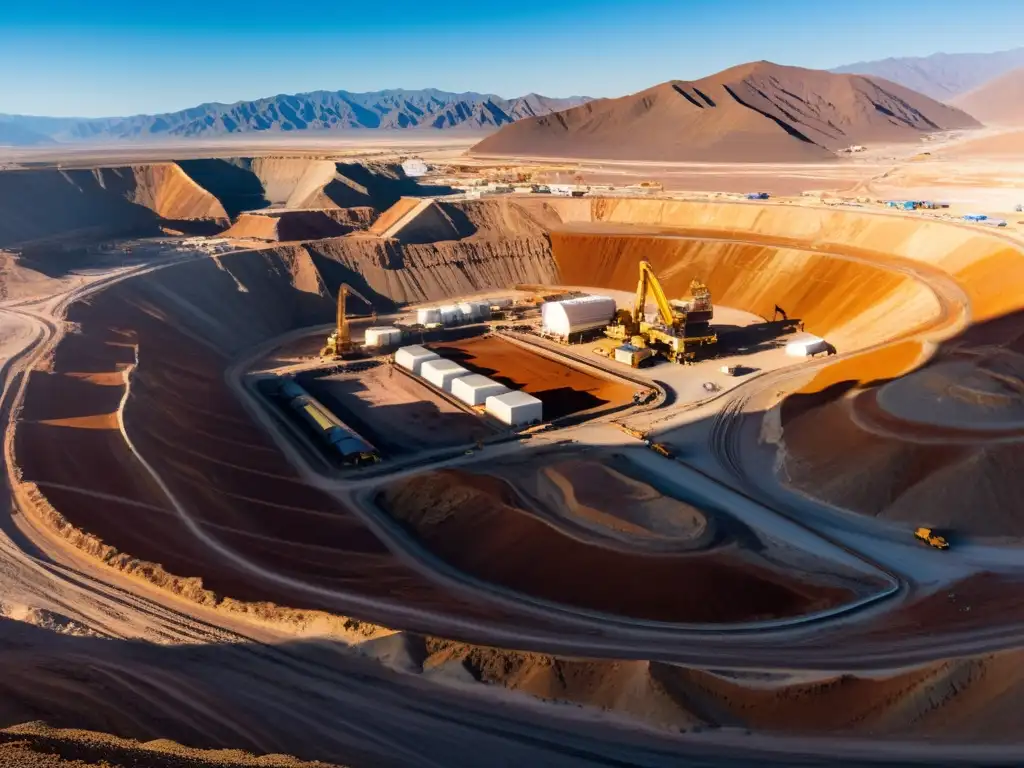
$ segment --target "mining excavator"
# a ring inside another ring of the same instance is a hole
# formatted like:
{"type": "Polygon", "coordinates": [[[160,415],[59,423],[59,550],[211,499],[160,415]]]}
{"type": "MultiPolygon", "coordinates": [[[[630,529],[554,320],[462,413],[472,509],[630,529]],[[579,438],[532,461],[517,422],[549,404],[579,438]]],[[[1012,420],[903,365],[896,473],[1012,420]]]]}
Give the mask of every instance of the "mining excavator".
{"type": "Polygon", "coordinates": [[[943,550],[949,548],[949,543],[945,536],[940,535],[930,528],[926,527],[920,527],[915,530],[915,537],[924,543],[934,548],[943,550]]]}
{"type": "Polygon", "coordinates": [[[649,348],[671,362],[688,363],[696,360],[696,348],[714,345],[718,338],[709,326],[713,313],[710,291],[701,281],[694,279],[690,284],[691,297],[687,300],[669,300],[648,261],[640,261],[639,266],[640,274],[633,309],[618,309],[612,324],[606,327],[604,335],[639,348],[649,348]],[[653,295],[658,312],[658,320],[651,324],[644,319],[648,293],[653,295]]]}
{"type": "Polygon", "coordinates": [[[352,342],[350,329],[346,313],[346,299],[350,293],[364,302],[372,308],[372,303],[361,294],[353,288],[344,283],[339,286],[337,304],[337,320],[336,327],[328,337],[325,345],[320,351],[320,357],[343,358],[355,355],[359,351],[357,346],[352,342]]]}

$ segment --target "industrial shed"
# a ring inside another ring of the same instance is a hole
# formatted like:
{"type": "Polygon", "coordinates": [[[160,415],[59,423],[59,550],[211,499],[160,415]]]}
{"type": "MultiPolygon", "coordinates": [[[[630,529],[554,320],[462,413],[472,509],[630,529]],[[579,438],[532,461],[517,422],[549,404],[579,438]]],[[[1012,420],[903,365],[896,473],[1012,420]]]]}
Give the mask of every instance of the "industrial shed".
{"type": "Polygon", "coordinates": [[[463,322],[463,314],[458,305],[443,305],[439,309],[440,322],[445,325],[454,325],[463,322]]]}
{"type": "Polygon", "coordinates": [[[543,332],[559,338],[566,339],[575,334],[585,333],[603,327],[612,321],[616,308],[615,301],[611,297],[591,295],[542,304],[542,326],[543,332]]]}
{"type": "Polygon", "coordinates": [[[395,354],[395,363],[415,374],[420,374],[423,363],[440,358],[437,353],[418,345],[410,345],[397,350],[395,354]]]}
{"type": "Polygon", "coordinates": [[[502,422],[513,427],[525,425],[542,421],[543,417],[542,413],[543,409],[542,402],[533,396],[521,391],[512,391],[505,394],[487,397],[485,404],[486,412],[502,422]]]}
{"type": "Polygon", "coordinates": [[[826,351],[828,347],[827,343],[824,339],[808,333],[802,333],[794,336],[786,345],[785,350],[787,355],[797,357],[802,357],[811,356],[826,351]]]}
{"type": "Polygon", "coordinates": [[[488,397],[505,394],[509,391],[508,387],[479,374],[471,374],[455,379],[452,383],[451,392],[455,397],[472,406],[484,405],[488,397]]]}
{"type": "Polygon", "coordinates": [[[425,308],[421,308],[416,311],[416,323],[423,325],[427,325],[441,322],[441,318],[439,309],[435,307],[429,307],[425,308]]]}
{"type": "Polygon", "coordinates": [[[402,336],[402,332],[399,328],[392,326],[387,326],[383,327],[372,327],[367,329],[365,333],[365,345],[369,347],[388,347],[400,343],[402,336]]]}
{"type": "Polygon", "coordinates": [[[439,358],[423,362],[420,369],[420,375],[427,381],[442,390],[450,392],[454,380],[469,374],[469,371],[454,361],[439,358]]]}

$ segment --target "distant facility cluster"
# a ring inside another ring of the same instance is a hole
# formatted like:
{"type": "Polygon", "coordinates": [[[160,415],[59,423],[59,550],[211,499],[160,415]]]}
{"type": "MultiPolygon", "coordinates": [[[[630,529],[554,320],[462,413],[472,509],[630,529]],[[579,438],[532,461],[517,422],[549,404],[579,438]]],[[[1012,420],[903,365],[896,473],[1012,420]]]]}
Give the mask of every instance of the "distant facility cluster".
{"type": "Polygon", "coordinates": [[[427,328],[458,325],[471,322],[477,322],[489,319],[491,315],[492,300],[474,300],[455,304],[421,308],[416,311],[416,323],[427,328]]]}
{"type": "Polygon", "coordinates": [[[395,354],[395,363],[439,390],[451,395],[467,405],[476,408],[483,406],[483,411],[509,427],[518,427],[538,423],[543,420],[543,405],[539,399],[525,392],[511,390],[502,384],[479,374],[474,374],[454,361],[442,357],[436,352],[419,345],[410,345],[398,349],[395,354]]]}

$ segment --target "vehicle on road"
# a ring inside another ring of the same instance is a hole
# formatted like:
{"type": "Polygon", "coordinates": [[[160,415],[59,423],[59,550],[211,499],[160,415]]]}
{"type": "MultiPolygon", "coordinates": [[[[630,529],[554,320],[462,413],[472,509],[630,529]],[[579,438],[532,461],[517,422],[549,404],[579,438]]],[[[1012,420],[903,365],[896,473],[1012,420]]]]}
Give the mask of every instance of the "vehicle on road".
{"type": "Polygon", "coordinates": [[[918,527],[915,531],[915,537],[927,545],[937,549],[949,549],[949,544],[947,538],[937,533],[932,529],[927,527],[918,527]]]}

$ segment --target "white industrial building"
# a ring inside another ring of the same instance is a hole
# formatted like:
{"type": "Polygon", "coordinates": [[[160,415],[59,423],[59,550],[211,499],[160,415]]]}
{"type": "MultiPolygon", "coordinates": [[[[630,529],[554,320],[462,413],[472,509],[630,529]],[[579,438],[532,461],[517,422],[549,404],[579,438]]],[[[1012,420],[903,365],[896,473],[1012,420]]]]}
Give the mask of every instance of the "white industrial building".
{"type": "Polygon", "coordinates": [[[505,394],[487,397],[485,404],[486,411],[501,422],[514,427],[535,423],[542,421],[542,402],[533,396],[521,391],[511,391],[505,394]]]}
{"type": "Polygon", "coordinates": [[[469,374],[468,370],[453,361],[440,358],[424,361],[420,368],[420,374],[426,381],[447,392],[451,392],[452,383],[456,380],[469,374]]]}
{"type": "Polygon", "coordinates": [[[450,386],[452,395],[471,406],[485,405],[487,398],[504,394],[510,391],[507,387],[480,374],[471,374],[455,379],[450,386]]]}
{"type": "Polygon", "coordinates": [[[440,322],[444,325],[452,325],[459,324],[463,319],[463,314],[457,305],[444,305],[439,308],[440,322]]]}
{"type": "Polygon", "coordinates": [[[473,300],[460,303],[457,306],[466,321],[475,321],[488,319],[490,316],[490,301],[478,300],[473,300]]]}
{"type": "Polygon", "coordinates": [[[426,174],[429,169],[427,165],[422,159],[416,158],[410,158],[402,163],[402,167],[403,171],[407,177],[414,178],[420,177],[426,174]]]}
{"type": "Polygon", "coordinates": [[[435,352],[419,345],[410,345],[397,350],[395,354],[395,363],[415,374],[420,374],[422,365],[428,361],[440,359],[440,356],[435,352]]]}
{"type": "Polygon", "coordinates": [[[400,343],[402,338],[402,330],[393,326],[385,326],[383,327],[374,327],[368,328],[365,332],[365,345],[369,347],[388,347],[400,343]]]}
{"type": "Polygon", "coordinates": [[[606,326],[612,321],[616,308],[614,298],[603,296],[591,295],[554,302],[547,302],[542,305],[542,329],[544,333],[560,338],[567,339],[571,336],[606,326]]]}
{"type": "Polygon", "coordinates": [[[826,341],[821,338],[808,333],[800,333],[792,337],[786,345],[785,350],[787,355],[797,357],[806,357],[827,351],[828,345],[826,341]]]}
{"type": "Polygon", "coordinates": [[[441,322],[440,310],[435,307],[429,307],[425,308],[421,308],[416,310],[416,322],[421,325],[427,325],[439,323],[441,322]]]}

